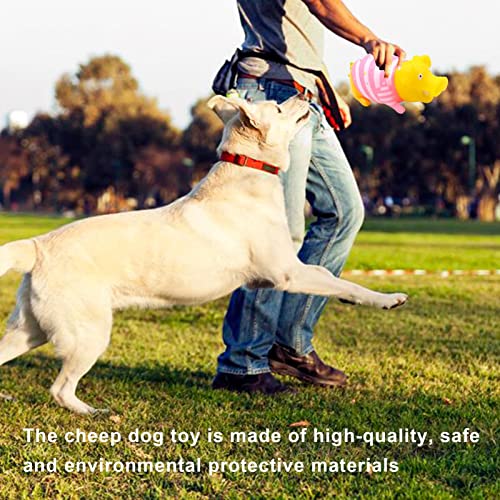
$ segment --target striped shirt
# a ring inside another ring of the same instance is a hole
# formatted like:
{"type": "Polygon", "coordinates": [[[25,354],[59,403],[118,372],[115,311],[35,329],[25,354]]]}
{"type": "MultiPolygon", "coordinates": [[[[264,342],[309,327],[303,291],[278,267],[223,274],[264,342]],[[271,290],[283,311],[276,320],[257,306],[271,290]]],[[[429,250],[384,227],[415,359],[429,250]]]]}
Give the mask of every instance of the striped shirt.
{"type": "Polygon", "coordinates": [[[399,113],[403,113],[405,109],[400,103],[402,101],[396,90],[394,81],[395,71],[399,59],[395,56],[391,65],[389,77],[385,78],[384,71],[380,70],[376,64],[373,56],[369,54],[353,63],[351,73],[354,84],[358,91],[366,98],[374,103],[384,104],[389,106],[399,113]]]}

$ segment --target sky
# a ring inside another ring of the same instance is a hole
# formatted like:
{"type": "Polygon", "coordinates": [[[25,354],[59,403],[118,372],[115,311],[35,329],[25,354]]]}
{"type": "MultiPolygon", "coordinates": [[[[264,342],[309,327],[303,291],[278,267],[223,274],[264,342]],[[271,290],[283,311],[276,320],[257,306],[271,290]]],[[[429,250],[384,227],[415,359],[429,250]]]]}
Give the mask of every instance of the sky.
{"type": "MultiPolygon", "coordinates": [[[[219,67],[243,41],[235,0],[193,0],[189,1],[159,0],[86,0],[82,3],[63,0],[1,0],[0,17],[0,126],[9,110],[22,109],[32,115],[38,111],[54,111],[54,83],[64,73],[73,73],[92,56],[108,53],[117,54],[129,64],[144,93],[157,98],[161,108],[169,112],[178,127],[183,128],[189,123],[190,106],[199,98],[209,95],[213,77],[219,67]]],[[[402,46],[410,56],[429,54],[437,71],[465,70],[472,65],[485,64],[492,74],[500,74],[500,3],[496,0],[422,0],[414,1],[392,0],[343,0],[353,13],[379,37],[402,46]]],[[[325,61],[335,82],[346,80],[350,63],[363,55],[363,50],[327,31],[325,61]]]]}

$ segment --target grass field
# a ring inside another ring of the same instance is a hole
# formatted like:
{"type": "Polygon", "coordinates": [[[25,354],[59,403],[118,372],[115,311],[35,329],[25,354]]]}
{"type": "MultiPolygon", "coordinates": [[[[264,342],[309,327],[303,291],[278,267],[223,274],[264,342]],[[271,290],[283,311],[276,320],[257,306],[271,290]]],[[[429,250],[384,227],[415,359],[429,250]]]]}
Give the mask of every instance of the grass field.
{"type": "MultiPolygon", "coordinates": [[[[210,384],[222,346],[220,328],[227,300],[203,306],[162,311],[127,311],[116,314],[111,346],[97,365],[82,381],[78,395],[94,406],[111,408],[111,414],[89,418],[77,416],[57,407],[47,392],[60,367],[49,346],[11,362],[0,369],[0,393],[12,395],[15,400],[0,399],[0,498],[126,498],[330,498],[500,498],[498,441],[500,276],[439,278],[406,276],[394,278],[356,277],[354,281],[385,291],[407,291],[411,301],[402,310],[386,311],[350,307],[331,301],[318,325],[314,345],[325,360],[350,373],[350,385],[343,391],[309,387],[290,381],[299,390],[297,394],[270,398],[211,391],[210,384]],[[433,445],[348,443],[339,447],[324,443],[238,444],[201,442],[196,448],[167,441],[161,446],[122,442],[113,447],[108,444],[26,443],[21,429],[33,426],[62,435],[68,431],[117,431],[125,435],[137,428],[143,431],[200,431],[204,436],[209,428],[228,436],[231,431],[274,430],[286,436],[294,422],[309,422],[308,434],[317,430],[390,431],[406,428],[429,432],[433,445]],[[161,461],[201,458],[202,462],[279,459],[304,462],[306,469],[303,473],[218,473],[210,476],[204,468],[200,474],[164,473],[25,473],[22,469],[24,461],[99,461],[161,461]],[[311,461],[373,460],[385,458],[399,462],[399,472],[348,473],[310,472],[311,461]],[[440,443],[439,434],[468,428],[481,433],[478,444],[440,443]]],[[[459,269],[495,269],[500,267],[500,226],[442,221],[368,221],[359,237],[347,266],[351,269],[390,268],[459,269]]],[[[38,234],[65,223],[59,219],[0,215],[0,242],[38,234]]],[[[19,277],[11,272],[0,281],[0,325],[2,329],[12,305],[19,277]]]]}

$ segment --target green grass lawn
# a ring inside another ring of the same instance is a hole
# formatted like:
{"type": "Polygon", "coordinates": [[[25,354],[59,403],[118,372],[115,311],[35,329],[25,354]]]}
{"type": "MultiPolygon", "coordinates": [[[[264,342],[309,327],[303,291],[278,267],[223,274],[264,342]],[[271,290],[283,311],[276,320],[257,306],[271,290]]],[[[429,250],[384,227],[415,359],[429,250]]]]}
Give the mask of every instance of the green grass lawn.
{"type": "MultiPolygon", "coordinates": [[[[350,373],[350,384],[345,390],[327,390],[288,381],[298,389],[297,394],[270,398],[211,391],[210,384],[222,346],[220,330],[227,299],[203,306],[160,311],[127,311],[116,314],[112,342],[107,352],[80,384],[78,395],[93,406],[111,408],[111,414],[92,417],[75,416],[53,403],[48,391],[59,369],[52,349],[46,346],[0,368],[0,393],[12,395],[15,400],[0,399],[0,498],[29,498],[315,498],[496,498],[500,497],[498,440],[500,276],[439,278],[406,276],[389,278],[355,277],[356,282],[385,291],[406,291],[411,297],[406,307],[391,312],[351,307],[330,301],[316,330],[315,346],[326,361],[350,373]],[[209,428],[227,435],[233,430],[277,430],[285,437],[294,422],[309,421],[308,433],[317,430],[388,431],[406,428],[428,432],[434,444],[421,447],[411,444],[379,444],[348,443],[340,447],[312,442],[267,444],[201,443],[194,448],[166,440],[162,447],[122,442],[113,447],[105,444],[26,444],[21,430],[26,426],[63,434],[68,431],[118,431],[125,435],[138,427],[141,431],[200,431],[204,436],[209,428]],[[98,473],[23,473],[24,461],[99,461],[167,461],[181,458],[207,461],[262,460],[278,459],[305,462],[305,473],[266,474],[231,472],[209,476],[205,469],[201,474],[162,473],[140,474],[98,473]],[[399,463],[398,473],[312,473],[308,468],[311,461],[374,460],[386,457],[399,463]],[[467,427],[481,434],[478,444],[444,444],[439,441],[440,432],[460,431],[467,427]]],[[[370,220],[359,236],[347,267],[352,268],[494,269],[499,267],[500,226],[444,221],[370,220]]],[[[1,215],[0,220],[0,243],[44,232],[65,222],[58,219],[1,215]]],[[[13,304],[19,276],[11,272],[0,281],[0,327],[4,326],[13,304]]]]}
{"type": "Polygon", "coordinates": [[[358,238],[346,267],[352,269],[392,269],[396,268],[438,270],[467,269],[496,269],[500,267],[500,223],[491,224],[474,221],[411,219],[369,219],[365,224],[358,238]]]}

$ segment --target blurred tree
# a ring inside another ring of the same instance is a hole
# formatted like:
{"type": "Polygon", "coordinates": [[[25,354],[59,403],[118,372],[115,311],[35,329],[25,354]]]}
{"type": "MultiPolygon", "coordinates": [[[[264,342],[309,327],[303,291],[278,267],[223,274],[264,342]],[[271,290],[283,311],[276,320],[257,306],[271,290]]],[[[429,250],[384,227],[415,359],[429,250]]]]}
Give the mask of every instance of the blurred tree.
{"type": "Polygon", "coordinates": [[[138,187],[139,196],[138,203],[139,207],[150,207],[170,202],[189,191],[191,187],[191,161],[184,150],[180,148],[168,148],[151,145],[141,149],[135,157],[134,170],[134,181],[138,187]]]}
{"type": "Polygon", "coordinates": [[[448,75],[449,79],[449,84],[447,90],[439,98],[440,105],[445,109],[451,110],[463,107],[470,104],[480,112],[491,111],[500,101],[500,84],[499,77],[495,78],[489,74],[484,66],[474,66],[467,72],[453,72],[448,75]]]}
{"type": "MultiPolygon", "coordinates": [[[[99,198],[101,209],[120,209],[125,206],[147,206],[172,200],[205,174],[217,158],[216,149],[221,137],[223,126],[219,119],[206,105],[207,98],[197,101],[191,109],[191,122],[181,135],[172,125],[168,115],[159,110],[155,100],[143,95],[127,64],[115,56],[94,57],[73,75],[64,75],[56,84],[57,111],[55,115],[38,115],[27,129],[10,137],[6,132],[0,144],[0,185],[7,205],[14,189],[20,197],[30,178],[33,194],[32,207],[74,208],[87,212],[95,210],[99,198]]],[[[341,139],[366,199],[378,204],[387,196],[425,207],[428,213],[453,213],[465,218],[476,214],[485,221],[493,218],[500,187],[500,76],[493,77],[482,67],[475,67],[464,73],[451,72],[449,89],[428,106],[407,104],[407,112],[401,116],[384,106],[362,107],[351,99],[347,83],[339,86],[339,92],[352,103],[353,126],[341,134],[341,139]]]]}
{"type": "Polygon", "coordinates": [[[465,73],[453,73],[449,75],[450,84],[448,89],[440,98],[436,107],[429,109],[428,118],[429,127],[440,142],[436,153],[441,162],[439,172],[441,179],[442,190],[447,201],[455,203],[458,217],[466,218],[476,213],[482,220],[492,220],[499,186],[498,179],[494,174],[495,164],[500,155],[500,145],[498,139],[500,135],[499,119],[500,103],[500,82],[487,73],[485,67],[474,67],[465,73]]]}
{"type": "Polygon", "coordinates": [[[79,172],[75,175],[74,167],[70,169],[68,156],[63,153],[61,142],[61,137],[63,133],[64,125],[61,119],[45,114],[38,114],[23,132],[21,143],[28,159],[32,186],[32,196],[31,205],[34,210],[44,206],[59,210],[73,206],[75,201],[80,199],[83,193],[83,187],[79,181],[79,172]]]}
{"type": "Polygon", "coordinates": [[[21,180],[29,173],[28,159],[25,151],[20,145],[16,137],[3,134],[0,137],[0,182],[2,198],[2,204],[6,209],[10,208],[12,192],[20,187],[21,180]]]}
{"type": "Polygon", "coordinates": [[[138,82],[133,76],[129,66],[117,56],[107,55],[93,58],[86,64],[82,65],[74,76],[64,74],[56,84],[56,93],[61,131],[58,142],[69,156],[69,166],[78,168],[81,173],[84,192],[98,193],[113,184],[118,194],[137,197],[137,192],[132,192],[134,159],[141,149],[153,145],[160,147],[174,147],[179,143],[180,133],[172,125],[169,115],[159,109],[156,100],[145,96],[139,90],[138,82]]]}
{"type": "Polygon", "coordinates": [[[223,127],[223,123],[217,116],[206,104],[210,96],[206,98],[198,100],[191,109],[191,122],[182,134],[182,144],[193,160],[195,166],[193,180],[196,181],[203,177],[217,158],[216,153],[216,149],[221,139],[223,127]]]}
{"type": "Polygon", "coordinates": [[[382,196],[408,197],[434,210],[434,204],[441,200],[453,209],[461,217],[468,217],[477,208],[479,216],[486,221],[492,219],[499,188],[496,163],[500,156],[500,129],[499,125],[500,109],[500,78],[491,77],[483,67],[475,67],[465,73],[453,73],[449,75],[450,82],[448,90],[436,101],[424,107],[406,104],[408,112],[403,115],[397,115],[385,106],[372,106],[363,109],[357,102],[352,102],[353,126],[340,137],[358,177],[362,191],[371,199],[382,196]],[[368,162],[366,151],[372,151],[368,162]]]}

